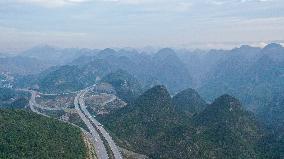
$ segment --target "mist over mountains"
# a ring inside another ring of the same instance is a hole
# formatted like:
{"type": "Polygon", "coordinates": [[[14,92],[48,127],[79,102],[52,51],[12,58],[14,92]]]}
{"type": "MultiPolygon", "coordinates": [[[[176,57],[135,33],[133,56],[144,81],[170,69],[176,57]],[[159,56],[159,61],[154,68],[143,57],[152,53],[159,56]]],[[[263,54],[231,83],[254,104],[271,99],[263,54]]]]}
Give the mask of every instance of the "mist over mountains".
{"type": "Polygon", "coordinates": [[[23,86],[25,82],[30,86],[35,86],[43,91],[52,93],[68,91],[75,91],[90,85],[111,73],[122,70],[128,73],[136,79],[144,90],[152,87],[158,84],[163,84],[168,88],[171,94],[175,94],[180,91],[189,88],[195,88],[207,101],[211,101],[215,98],[225,93],[230,94],[240,99],[248,110],[261,114],[262,110],[268,106],[278,108],[274,101],[283,91],[284,74],[283,69],[284,53],[284,49],[280,44],[272,43],[263,48],[252,47],[246,45],[230,50],[190,51],[177,52],[169,48],[163,49],[154,54],[149,54],[139,53],[137,50],[123,49],[117,51],[112,49],[97,50],[79,49],[61,49],[48,46],[35,47],[24,52],[18,56],[6,58],[2,58],[0,61],[2,71],[17,77],[13,82],[23,86]],[[50,66],[56,66],[49,69],[50,66]]]}
{"type": "Polygon", "coordinates": [[[284,0],[66,0],[0,0],[0,159],[284,159],[284,11],[284,0]]]}
{"type": "MultiPolygon", "coordinates": [[[[113,49],[107,48],[103,50],[81,49],[63,49],[46,46],[31,48],[16,56],[0,58],[1,84],[1,107],[22,108],[27,107],[29,95],[19,94],[16,90],[23,89],[31,89],[47,94],[61,95],[65,93],[74,93],[96,84],[104,88],[103,96],[109,93],[127,104],[123,106],[116,106],[116,101],[111,101],[111,106],[117,108],[109,113],[103,114],[96,114],[113,136],[120,147],[146,155],[151,158],[283,158],[284,135],[284,47],[279,44],[273,43],[261,48],[246,45],[230,50],[197,50],[193,51],[165,48],[153,53],[148,54],[132,49],[113,49]]],[[[90,96],[96,99],[97,94],[90,96]]]]}

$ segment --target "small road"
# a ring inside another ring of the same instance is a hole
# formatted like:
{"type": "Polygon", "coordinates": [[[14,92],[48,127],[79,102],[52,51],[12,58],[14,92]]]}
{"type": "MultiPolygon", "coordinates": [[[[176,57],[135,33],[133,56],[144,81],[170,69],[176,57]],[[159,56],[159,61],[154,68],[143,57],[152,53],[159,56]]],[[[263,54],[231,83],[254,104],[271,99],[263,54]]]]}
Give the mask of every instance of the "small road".
{"type": "Polygon", "coordinates": [[[79,99],[79,103],[80,107],[83,112],[87,117],[95,126],[97,129],[102,135],[107,142],[113,154],[115,159],[122,159],[122,156],[117,146],[110,135],[109,134],[97,120],[90,114],[86,108],[85,102],[84,99],[84,95],[93,87],[90,87],[85,89],[79,94],[78,94],[79,99]]]}
{"type": "Polygon", "coordinates": [[[55,94],[57,93],[45,93],[39,92],[40,95],[55,96],[66,95],[73,94],[77,94],[78,92],[79,91],[75,91],[73,92],[59,93],[55,94]]]}
{"type": "Polygon", "coordinates": [[[38,106],[38,104],[37,104],[35,99],[37,94],[35,91],[30,90],[29,92],[31,93],[31,97],[29,101],[29,105],[31,110],[32,111],[40,115],[42,115],[48,117],[49,117],[49,116],[40,112],[36,109],[38,106]]]}
{"type": "Polygon", "coordinates": [[[109,158],[107,152],[107,151],[104,145],[102,140],[99,135],[99,134],[95,128],[85,115],[81,110],[79,104],[79,99],[81,96],[83,92],[79,92],[75,98],[74,101],[75,108],[77,111],[80,117],[86,125],[90,131],[91,135],[95,142],[95,146],[97,157],[100,159],[107,159],[109,158]]]}
{"type": "Polygon", "coordinates": [[[21,91],[26,91],[31,93],[31,97],[30,101],[29,105],[30,103],[30,108],[35,110],[36,111],[35,107],[36,108],[38,108],[43,110],[52,111],[56,111],[65,110],[61,108],[54,108],[44,107],[36,103],[36,96],[41,93],[39,93],[33,90],[23,90],[21,91]]]}

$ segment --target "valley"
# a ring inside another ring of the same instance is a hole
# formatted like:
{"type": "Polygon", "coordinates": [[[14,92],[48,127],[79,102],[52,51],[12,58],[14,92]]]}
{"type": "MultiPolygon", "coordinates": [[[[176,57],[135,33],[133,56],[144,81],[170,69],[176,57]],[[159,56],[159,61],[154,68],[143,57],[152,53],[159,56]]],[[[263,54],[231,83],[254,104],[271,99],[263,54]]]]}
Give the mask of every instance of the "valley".
{"type": "MultiPolygon", "coordinates": [[[[91,87],[89,87],[78,92],[74,99],[74,103],[75,109],[78,114],[88,129],[87,132],[82,128],[82,132],[86,134],[87,135],[92,136],[91,139],[96,151],[95,152],[97,158],[100,159],[112,158],[115,159],[122,159],[122,157],[121,153],[112,138],[106,130],[104,129],[102,124],[101,124],[95,119],[93,117],[88,111],[86,108],[84,96],[87,93],[95,88],[95,85],[91,87]],[[110,148],[110,151],[107,151],[106,147],[110,148]],[[103,141],[105,140],[106,142],[103,141]]],[[[36,98],[40,98],[42,96],[63,96],[60,94],[44,94],[31,90],[21,90],[23,91],[27,91],[31,93],[31,97],[29,103],[30,108],[32,112],[36,112],[35,113],[46,117],[50,117],[48,112],[53,111],[51,112],[62,111],[66,111],[66,109],[73,109],[71,108],[53,108],[49,106],[41,106],[41,105],[37,103],[36,98]]],[[[116,95],[111,95],[111,99],[108,99],[102,103],[101,104],[99,100],[97,104],[99,106],[103,106],[117,99],[116,95]]],[[[58,119],[64,122],[68,122],[69,124],[68,120],[64,120],[63,114],[62,116],[58,117],[58,119]]],[[[101,94],[102,98],[106,94],[101,94]]],[[[68,103],[63,103],[64,106],[68,103]]],[[[79,127],[79,125],[75,125],[75,126],[79,127]]],[[[75,124],[70,123],[73,125],[75,124]]]]}
{"type": "Polygon", "coordinates": [[[44,71],[30,75],[11,75],[3,81],[1,99],[3,108],[27,109],[50,120],[54,120],[79,129],[86,145],[86,153],[90,158],[107,159],[138,159],[151,158],[155,159],[172,158],[180,159],[189,158],[200,158],[204,159],[219,158],[274,158],[278,159],[283,156],[283,111],[282,93],[283,89],[282,68],[282,58],[275,60],[272,50],[279,49],[276,53],[282,52],[283,48],[272,44],[262,49],[247,46],[230,50],[225,53],[223,51],[203,54],[189,52],[183,53],[169,49],[162,49],[153,55],[146,55],[135,52],[118,51],[111,49],[105,49],[92,54],[84,55],[66,64],[59,66],[51,67],[44,71]],[[208,64],[211,70],[205,69],[196,74],[194,69],[208,64]],[[195,61],[187,65],[188,59],[195,61]],[[264,71],[258,71],[259,66],[264,71]],[[214,54],[215,58],[210,57],[214,54]]]}
{"type": "Polygon", "coordinates": [[[284,159],[284,18],[284,0],[66,0],[0,0],[0,159],[284,159]]]}

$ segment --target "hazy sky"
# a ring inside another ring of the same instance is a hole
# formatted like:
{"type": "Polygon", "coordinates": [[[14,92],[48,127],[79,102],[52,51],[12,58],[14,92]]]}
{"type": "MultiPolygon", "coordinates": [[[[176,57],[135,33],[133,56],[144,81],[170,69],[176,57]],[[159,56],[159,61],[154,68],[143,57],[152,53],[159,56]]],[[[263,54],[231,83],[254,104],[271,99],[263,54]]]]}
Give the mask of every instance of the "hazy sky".
{"type": "Polygon", "coordinates": [[[154,46],[167,47],[210,48],[223,47],[243,43],[258,45],[268,42],[278,40],[283,43],[284,37],[284,0],[0,0],[0,51],[19,50],[40,44],[47,44],[65,47],[86,47],[93,48],[116,47],[135,47],[154,46]]]}

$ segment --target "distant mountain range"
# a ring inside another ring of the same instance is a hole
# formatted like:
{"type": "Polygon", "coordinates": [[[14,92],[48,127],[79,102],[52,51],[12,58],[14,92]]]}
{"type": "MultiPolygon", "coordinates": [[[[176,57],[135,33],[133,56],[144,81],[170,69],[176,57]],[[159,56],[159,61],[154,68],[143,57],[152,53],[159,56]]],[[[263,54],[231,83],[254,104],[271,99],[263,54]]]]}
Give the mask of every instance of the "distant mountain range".
{"type": "Polygon", "coordinates": [[[76,59],[83,55],[92,55],[96,54],[97,50],[83,49],[78,49],[74,48],[62,49],[53,47],[46,45],[42,45],[44,46],[37,46],[18,54],[7,56],[1,56],[0,59],[0,71],[2,72],[6,72],[15,75],[24,75],[37,74],[48,68],[52,66],[60,65],[64,65],[71,62],[76,59]]]}
{"type": "Polygon", "coordinates": [[[51,65],[48,64],[44,62],[34,58],[20,56],[17,56],[13,57],[8,57],[0,58],[0,71],[3,72],[15,75],[22,75],[35,74],[39,73],[44,70],[51,66],[51,65]]]}
{"type": "MultiPolygon", "coordinates": [[[[279,102],[275,99],[280,96],[284,90],[284,49],[281,45],[275,44],[271,44],[262,49],[245,46],[233,50],[225,55],[227,56],[215,65],[216,66],[206,80],[204,80],[203,85],[198,89],[202,96],[211,101],[218,96],[227,93],[239,98],[244,104],[247,109],[253,111],[258,115],[265,110],[269,112],[274,112],[273,107],[279,102]]],[[[278,111],[283,113],[284,106],[278,107],[278,111]]],[[[271,114],[270,119],[264,119],[266,120],[275,120],[271,114]]]]}
{"type": "Polygon", "coordinates": [[[52,92],[62,92],[72,90],[77,90],[87,86],[101,79],[105,76],[118,70],[123,70],[138,80],[143,90],[146,90],[158,84],[162,84],[166,86],[172,95],[187,88],[196,88],[207,101],[211,101],[221,95],[226,93],[235,96],[241,100],[246,108],[258,114],[277,104],[273,101],[284,90],[283,85],[284,79],[284,48],[278,44],[272,43],[263,48],[252,47],[246,45],[232,50],[188,51],[176,52],[170,48],[162,49],[155,54],[143,54],[134,50],[124,49],[116,51],[112,49],[99,50],[77,49],[60,49],[47,46],[36,47],[26,51],[19,56],[6,58],[2,58],[2,67],[0,62],[0,68],[2,72],[10,72],[13,74],[25,75],[38,73],[52,65],[58,64],[64,66],[60,67],[53,67],[53,70],[49,69],[38,75],[20,76],[15,79],[15,86],[34,86],[38,85],[43,91],[52,92]],[[74,71],[67,71],[67,68],[72,68],[74,71]]]}
{"type": "Polygon", "coordinates": [[[184,50],[180,51],[166,48],[150,54],[141,53],[132,49],[113,50],[108,48],[103,50],[75,49],[61,49],[48,46],[36,47],[26,51],[20,55],[11,57],[1,57],[0,62],[0,70],[5,76],[1,77],[2,85],[10,88],[0,88],[1,107],[21,108],[26,106],[28,96],[17,93],[13,88],[33,88],[45,93],[60,93],[77,91],[97,83],[110,83],[115,90],[118,97],[125,101],[128,105],[107,115],[99,117],[119,145],[135,152],[145,154],[151,158],[266,158],[284,158],[284,136],[284,49],[281,45],[272,43],[263,48],[244,46],[230,50],[190,51],[184,50]]]}
{"type": "Polygon", "coordinates": [[[54,72],[50,72],[44,76],[40,75],[41,79],[37,82],[43,91],[54,92],[59,92],[79,89],[94,83],[97,80],[101,79],[109,73],[113,73],[119,70],[123,70],[127,72],[137,79],[143,88],[146,89],[158,84],[164,84],[170,89],[172,93],[182,90],[191,86],[191,77],[185,66],[177,56],[173,50],[167,49],[160,50],[157,54],[152,55],[140,54],[136,52],[130,52],[122,50],[118,51],[110,49],[105,49],[92,56],[82,56],[70,63],[66,66],[58,67],[54,72]],[[72,80],[74,83],[73,87],[70,85],[72,80]],[[58,87],[59,85],[65,85],[66,82],[66,86],[58,87]],[[61,79],[65,77],[69,79],[61,79]],[[69,68],[69,72],[67,68],[69,68]]]}
{"type": "Polygon", "coordinates": [[[59,49],[48,46],[36,47],[25,52],[22,55],[27,57],[13,57],[11,60],[3,59],[3,70],[24,74],[36,73],[51,65],[50,61],[55,60],[53,64],[62,64],[37,75],[21,76],[15,79],[16,86],[39,86],[39,89],[46,92],[61,92],[78,90],[90,85],[102,79],[109,74],[114,73],[119,70],[123,70],[128,74],[136,78],[144,91],[156,85],[161,84],[165,85],[169,91],[171,95],[188,88],[196,88],[207,102],[212,100],[223,94],[229,94],[239,98],[247,109],[256,113],[258,117],[265,118],[266,121],[272,123],[275,114],[274,107],[279,112],[283,112],[283,106],[277,106],[277,102],[273,99],[279,99],[279,95],[284,91],[284,49],[281,45],[272,43],[263,48],[252,47],[246,45],[232,50],[188,51],[183,51],[177,52],[168,48],[159,50],[156,54],[146,54],[140,53],[134,50],[124,49],[120,50],[106,49],[100,51],[96,50],[78,49],[59,49]],[[262,115],[264,111],[270,111],[271,115],[267,116],[262,115]],[[38,60],[46,61],[41,63],[38,60]],[[44,65],[45,62],[50,65],[44,65]],[[25,62],[17,62],[19,60],[25,62]],[[29,59],[34,58],[35,60],[29,59]],[[60,60],[61,62],[55,61],[60,60]]]}
{"type": "Polygon", "coordinates": [[[62,65],[66,64],[83,55],[94,55],[97,51],[98,50],[85,49],[69,48],[65,49],[57,48],[51,46],[45,45],[40,45],[42,46],[37,46],[27,50],[20,54],[21,56],[33,58],[40,60],[53,65],[62,65]]]}

